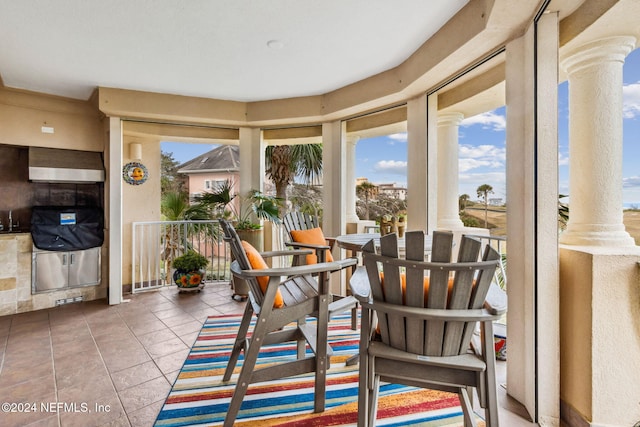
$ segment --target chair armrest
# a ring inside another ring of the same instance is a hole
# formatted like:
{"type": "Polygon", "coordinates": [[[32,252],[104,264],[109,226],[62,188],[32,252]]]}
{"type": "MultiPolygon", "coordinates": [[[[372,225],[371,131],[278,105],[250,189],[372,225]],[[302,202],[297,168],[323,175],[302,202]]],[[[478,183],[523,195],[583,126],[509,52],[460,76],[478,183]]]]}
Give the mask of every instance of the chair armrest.
{"type": "Polygon", "coordinates": [[[352,295],[356,297],[361,303],[369,302],[370,298],[371,291],[366,269],[364,266],[359,266],[356,270],[351,277],[349,284],[351,291],[352,295]]]}
{"type": "Polygon", "coordinates": [[[271,258],[279,256],[287,257],[291,256],[304,255],[312,254],[314,251],[307,249],[292,249],[294,250],[272,251],[260,252],[260,255],[264,258],[271,258]]]}
{"type": "MultiPolygon", "coordinates": [[[[330,272],[337,271],[343,268],[343,264],[338,262],[320,263],[309,265],[303,265],[284,268],[269,268],[263,269],[241,270],[236,260],[231,265],[231,270],[234,275],[243,278],[249,278],[266,276],[271,277],[283,277],[303,275],[325,272],[330,272]]],[[[350,259],[348,260],[344,260],[352,263],[349,265],[355,265],[356,261],[355,259],[350,259]]]]}
{"type": "Polygon", "coordinates": [[[305,248],[312,249],[316,251],[321,250],[330,250],[331,248],[330,246],[326,245],[320,245],[307,243],[295,242],[286,242],[285,245],[288,246],[296,248],[305,248]]]}
{"type": "Polygon", "coordinates": [[[501,316],[490,313],[485,309],[464,309],[460,310],[440,309],[436,309],[413,307],[376,301],[377,302],[361,302],[362,306],[381,312],[420,319],[427,320],[452,321],[468,322],[469,321],[481,321],[496,320],[501,316]]]}
{"type": "Polygon", "coordinates": [[[497,285],[494,283],[492,283],[487,294],[484,305],[485,309],[491,313],[497,315],[501,315],[507,312],[507,302],[508,302],[506,293],[497,285]]]}
{"type": "Polygon", "coordinates": [[[329,245],[332,250],[335,245],[336,239],[335,237],[326,237],[325,235],[325,240],[326,240],[328,247],[329,245]]]}

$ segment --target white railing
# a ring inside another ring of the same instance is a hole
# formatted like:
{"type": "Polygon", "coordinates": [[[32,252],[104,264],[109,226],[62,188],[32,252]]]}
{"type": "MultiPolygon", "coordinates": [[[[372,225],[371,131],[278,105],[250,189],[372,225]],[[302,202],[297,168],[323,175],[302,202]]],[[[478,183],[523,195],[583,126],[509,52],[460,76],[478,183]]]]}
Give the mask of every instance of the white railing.
{"type": "Polygon", "coordinates": [[[171,267],[172,260],[189,249],[193,249],[209,259],[209,263],[206,269],[205,281],[229,281],[230,251],[227,244],[222,240],[222,231],[218,221],[214,220],[206,221],[170,221],[134,222],[132,228],[132,292],[154,289],[172,284],[173,269],[171,267]]]}

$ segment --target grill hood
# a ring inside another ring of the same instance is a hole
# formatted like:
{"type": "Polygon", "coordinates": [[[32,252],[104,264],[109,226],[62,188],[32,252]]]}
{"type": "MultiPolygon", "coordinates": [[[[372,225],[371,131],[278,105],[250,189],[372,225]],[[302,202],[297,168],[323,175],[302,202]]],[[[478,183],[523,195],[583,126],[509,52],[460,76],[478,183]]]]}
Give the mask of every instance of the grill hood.
{"type": "Polygon", "coordinates": [[[88,183],[104,182],[105,175],[101,153],[83,151],[30,147],[29,150],[29,177],[30,181],[49,182],[88,183]]]}

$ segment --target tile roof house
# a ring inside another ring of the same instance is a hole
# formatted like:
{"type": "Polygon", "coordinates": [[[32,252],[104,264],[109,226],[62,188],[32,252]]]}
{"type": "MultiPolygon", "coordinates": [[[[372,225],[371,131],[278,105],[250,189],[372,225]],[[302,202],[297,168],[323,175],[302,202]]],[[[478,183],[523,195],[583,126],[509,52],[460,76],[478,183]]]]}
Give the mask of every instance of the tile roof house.
{"type": "Polygon", "coordinates": [[[190,199],[204,192],[212,190],[216,188],[217,184],[229,180],[234,184],[234,192],[238,191],[240,159],[239,147],[234,145],[221,145],[180,165],[178,169],[178,173],[188,175],[188,188],[190,199]]]}

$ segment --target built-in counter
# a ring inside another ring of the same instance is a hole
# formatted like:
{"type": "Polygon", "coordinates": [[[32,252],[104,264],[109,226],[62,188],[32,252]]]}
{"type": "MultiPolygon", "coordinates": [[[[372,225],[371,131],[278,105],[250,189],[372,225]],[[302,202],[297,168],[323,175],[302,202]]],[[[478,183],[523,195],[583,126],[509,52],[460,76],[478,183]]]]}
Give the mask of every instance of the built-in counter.
{"type": "Polygon", "coordinates": [[[106,298],[107,288],[104,282],[97,286],[92,286],[77,288],[69,288],[36,294],[32,294],[32,261],[33,247],[31,235],[27,233],[5,233],[0,234],[0,315],[6,315],[54,307],[62,302],[69,302],[81,299],[85,301],[106,298]]]}

